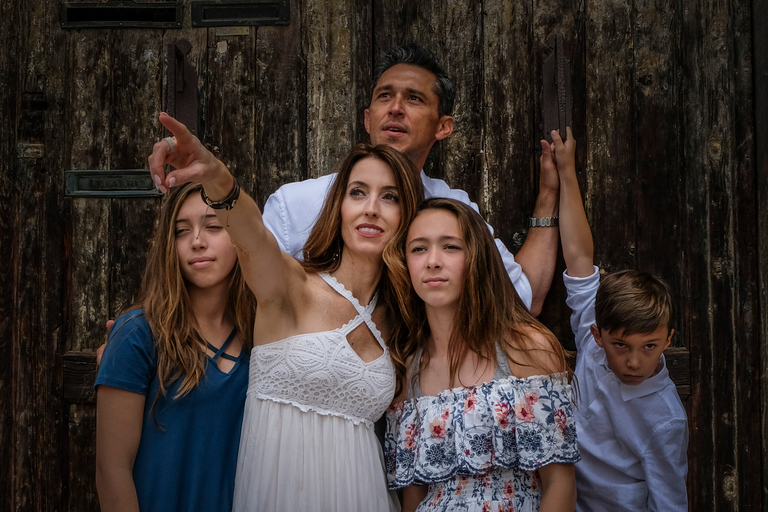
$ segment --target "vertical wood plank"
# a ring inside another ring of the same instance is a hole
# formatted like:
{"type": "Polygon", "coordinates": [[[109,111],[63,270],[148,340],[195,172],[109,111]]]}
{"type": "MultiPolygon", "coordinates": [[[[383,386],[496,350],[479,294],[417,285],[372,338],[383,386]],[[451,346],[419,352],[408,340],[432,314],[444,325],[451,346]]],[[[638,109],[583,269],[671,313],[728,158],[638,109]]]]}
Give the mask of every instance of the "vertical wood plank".
{"type": "Polygon", "coordinates": [[[253,194],[259,204],[263,205],[271,193],[285,183],[306,179],[307,162],[305,149],[307,145],[307,72],[302,40],[303,18],[300,0],[291,0],[291,23],[286,27],[260,27],[256,33],[255,64],[256,81],[254,86],[256,131],[255,138],[255,175],[253,194]]]}
{"type": "Polygon", "coordinates": [[[484,216],[486,205],[483,198],[484,181],[482,177],[483,141],[485,133],[482,121],[485,108],[483,97],[484,85],[483,78],[482,1],[465,1],[467,2],[440,3],[431,21],[433,27],[425,41],[436,54],[449,74],[455,82],[457,90],[454,117],[454,133],[447,139],[438,144],[442,159],[445,163],[445,180],[453,187],[465,190],[473,201],[477,202],[484,216]]]}
{"type": "Polygon", "coordinates": [[[242,184],[248,192],[253,193],[254,186],[259,180],[254,180],[255,166],[254,141],[255,123],[255,102],[254,91],[256,62],[255,57],[255,38],[258,28],[251,26],[248,35],[219,36],[216,28],[208,29],[207,53],[205,63],[207,67],[202,93],[206,96],[206,134],[214,145],[220,149],[220,157],[242,184]]]}
{"type": "Polygon", "coordinates": [[[16,283],[15,297],[17,312],[13,346],[7,356],[12,360],[14,379],[12,414],[14,418],[11,497],[13,510],[49,510],[59,507],[64,490],[51,482],[58,482],[64,466],[62,450],[62,409],[57,397],[60,393],[61,380],[56,368],[57,357],[62,349],[65,269],[61,199],[60,195],[63,187],[62,152],[67,143],[67,135],[60,132],[64,116],[64,63],[63,42],[57,22],[49,13],[47,2],[38,0],[24,4],[16,21],[25,29],[19,49],[18,87],[22,102],[14,138],[20,143],[41,144],[41,156],[20,160],[15,182],[20,193],[17,212],[19,221],[15,227],[18,231],[16,283]]]}
{"type": "MultiPolygon", "coordinates": [[[[703,48],[710,19],[703,19],[701,7],[687,1],[683,4],[687,12],[683,19],[682,41],[698,41],[683,47],[684,75],[691,76],[681,84],[681,97],[689,98],[683,105],[683,124],[690,127],[695,136],[686,136],[684,142],[684,158],[687,163],[684,175],[685,204],[689,210],[681,231],[687,247],[681,258],[686,274],[681,285],[683,295],[689,297],[688,307],[681,311],[680,326],[695,340],[712,340],[712,314],[708,311],[712,298],[709,271],[709,186],[707,177],[709,137],[712,124],[709,111],[711,88],[699,70],[707,64],[709,48],[703,48]]],[[[689,469],[689,482],[697,488],[691,490],[689,509],[694,510],[701,508],[718,509],[714,496],[721,494],[720,478],[716,478],[716,472],[721,473],[723,467],[715,468],[716,455],[712,454],[712,447],[718,445],[715,410],[711,395],[714,387],[712,346],[704,341],[692,356],[692,372],[696,377],[692,382],[689,455],[707,446],[706,450],[689,469]]],[[[729,440],[725,440],[729,446],[733,448],[729,440]]],[[[727,377],[723,382],[727,386],[727,377]]]]}
{"type": "Polygon", "coordinates": [[[67,486],[68,502],[62,510],[74,512],[98,512],[100,508],[95,486],[96,426],[95,404],[71,404],[68,409],[68,428],[66,432],[69,436],[70,445],[68,455],[68,476],[67,486]]]}
{"type": "MultiPolygon", "coordinates": [[[[109,316],[109,199],[74,198],[70,200],[71,245],[68,349],[81,351],[90,348],[92,339],[104,338],[106,331],[104,323],[109,316]]],[[[111,81],[111,43],[112,33],[106,30],[91,30],[67,33],[71,43],[70,68],[70,93],[67,99],[72,113],[69,130],[72,135],[70,158],[72,169],[110,169],[110,150],[109,146],[110,126],[109,114],[113,107],[111,81]]]]}
{"type": "Polygon", "coordinates": [[[484,3],[483,44],[483,98],[484,160],[482,168],[482,200],[487,220],[494,228],[497,236],[506,242],[507,247],[516,254],[525,239],[525,222],[533,208],[534,198],[534,111],[535,107],[533,77],[537,72],[531,62],[534,44],[532,25],[533,15],[532,5],[526,2],[489,1],[484,3]]]}
{"type": "MultiPolygon", "coordinates": [[[[532,10],[532,38],[530,54],[526,59],[530,67],[529,76],[531,109],[530,130],[527,141],[519,141],[527,151],[531,170],[527,181],[520,183],[521,208],[514,210],[514,214],[518,215],[516,239],[523,241],[527,233],[527,220],[533,211],[539,188],[540,171],[539,167],[540,141],[545,135],[542,94],[544,61],[550,57],[551,50],[546,39],[552,34],[562,34],[566,56],[570,62],[571,74],[571,88],[573,96],[572,113],[572,131],[577,142],[576,155],[577,174],[582,192],[586,197],[587,187],[588,134],[585,124],[587,93],[586,87],[585,44],[585,26],[586,4],[563,1],[554,4],[544,1],[535,1],[532,10]]],[[[576,350],[569,321],[570,309],[565,305],[566,293],[561,276],[566,267],[559,248],[552,284],[545,300],[539,319],[549,327],[567,349],[576,350]]]]}
{"type": "Polygon", "coordinates": [[[302,24],[305,49],[307,76],[307,177],[315,177],[333,172],[338,164],[354,143],[361,139],[357,132],[361,125],[357,117],[362,116],[362,112],[357,112],[357,101],[368,82],[362,83],[356,59],[361,53],[361,42],[364,46],[368,40],[367,36],[360,38],[355,29],[368,18],[367,4],[348,0],[304,0],[302,24]]]}
{"type": "MultiPolygon", "coordinates": [[[[680,267],[673,263],[683,251],[684,243],[681,234],[684,212],[681,172],[683,168],[681,114],[677,107],[681,78],[680,35],[681,9],[676,5],[656,0],[636,0],[633,13],[634,25],[635,104],[634,121],[636,128],[636,146],[634,163],[637,176],[637,213],[638,223],[637,262],[638,268],[664,278],[672,288],[676,303],[682,305],[684,297],[680,288],[680,267]]],[[[688,339],[685,330],[676,326],[677,332],[672,346],[680,346],[688,339]]]]}
{"type": "MultiPolygon", "coordinates": [[[[110,120],[110,169],[143,169],[158,132],[156,114],[162,110],[163,59],[165,55],[163,45],[163,37],[160,30],[148,30],[134,31],[115,31],[111,54],[111,66],[115,70],[111,81],[113,104],[110,120]]],[[[109,318],[113,318],[132,304],[138,291],[146,260],[149,243],[158,213],[160,200],[152,198],[115,198],[110,200],[109,211],[110,240],[109,267],[109,318]]],[[[98,346],[102,340],[91,340],[91,348],[98,346]]]]}
{"type": "MultiPolygon", "coordinates": [[[[68,236],[69,252],[68,328],[67,350],[81,351],[92,350],[106,339],[105,321],[115,315],[110,309],[110,247],[117,241],[110,238],[110,199],[73,198],[69,200],[68,236]]],[[[72,135],[70,165],[72,169],[106,170],[110,168],[111,150],[110,146],[111,130],[110,113],[114,108],[112,80],[112,33],[106,30],[66,32],[68,41],[68,80],[71,90],[68,100],[71,116],[69,131],[72,135]]],[[[95,417],[95,407],[91,404],[66,406],[68,445],[68,465],[66,475],[68,494],[66,510],[98,510],[94,479],[88,477],[95,474],[95,458],[91,457],[95,443],[95,431],[83,431],[76,428],[78,415],[95,417]]]]}
{"type": "Polygon", "coordinates": [[[753,469],[766,462],[761,457],[760,411],[751,397],[759,396],[760,354],[758,318],[760,314],[758,282],[758,232],[756,220],[757,202],[755,187],[755,151],[752,29],[751,22],[751,0],[734,0],[729,7],[729,30],[731,45],[731,75],[733,82],[733,93],[729,98],[732,120],[728,143],[732,156],[732,165],[727,168],[723,185],[733,207],[734,231],[723,238],[732,245],[733,265],[732,273],[727,273],[722,287],[732,292],[733,300],[728,315],[733,321],[729,331],[732,336],[734,351],[732,364],[735,386],[735,445],[738,449],[738,500],[733,504],[740,510],[759,510],[762,499],[755,490],[761,487],[760,474],[753,469]]]}
{"type": "Polygon", "coordinates": [[[18,293],[18,268],[20,253],[20,229],[22,225],[19,213],[20,186],[16,144],[16,125],[20,115],[20,88],[18,70],[20,66],[20,57],[26,38],[19,36],[13,28],[19,26],[25,4],[17,2],[1,2],[0,7],[0,44],[6,50],[0,53],[0,111],[4,113],[0,118],[0,248],[6,256],[0,260],[0,282],[5,283],[6,293],[0,295],[0,351],[7,356],[0,359],[0,412],[0,460],[8,462],[0,465],[0,509],[12,510],[14,506],[15,431],[16,427],[14,394],[17,387],[13,354],[18,343],[17,318],[19,311],[16,298],[18,293]]]}
{"type": "Polygon", "coordinates": [[[630,0],[587,1],[585,26],[586,38],[585,72],[586,88],[586,134],[584,147],[588,155],[586,164],[588,184],[584,199],[595,241],[595,260],[597,265],[608,271],[636,267],[636,204],[635,193],[636,181],[633,171],[635,134],[632,111],[634,102],[633,45],[630,0]]]}
{"type": "MultiPolygon", "coordinates": [[[[754,62],[753,76],[755,135],[756,156],[755,163],[757,206],[757,245],[759,299],[760,309],[756,320],[759,320],[760,372],[760,392],[762,460],[768,460],[768,306],[768,240],[768,19],[768,3],[755,1],[752,5],[752,19],[754,62]]],[[[762,510],[768,510],[768,465],[763,464],[761,478],[762,510]]]]}
{"type": "Polygon", "coordinates": [[[687,167],[686,202],[690,212],[683,235],[690,245],[684,254],[683,264],[686,271],[685,295],[692,298],[693,304],[686,309],[684,322],[698,346],[693,361],[692,439],[690,452],[697,455],[688,480],[696,486],[691,493],[691,509],[746,510],[756,503],[754,468],[760,449],[751,431],[759,421],[754,405],[748,397],[758,394],[757,379],[752,372],[757,362],[755,332],[741,312],[753,317],[755,299],[751,283],[746,277],[755,269],[748,256],[735,252],[756,240],[743,238],[751,232],[748,226],[742,227],[738,193],[745,193],[747,205],[755,199],[742,182],[751,172],[751,121],[744,115],[752,106],[737,106],[752,85],[745,85],[744,74],[749,75],[749,56],[745,63],[744,34],[743,17],[748,8],[736,1],[718,4],[691,1],[685,5],[683,40],[697,41],[685,48],[686,83],[684,92],[684,126],[693,128],[686,138],[684,148],[687,167]]]}

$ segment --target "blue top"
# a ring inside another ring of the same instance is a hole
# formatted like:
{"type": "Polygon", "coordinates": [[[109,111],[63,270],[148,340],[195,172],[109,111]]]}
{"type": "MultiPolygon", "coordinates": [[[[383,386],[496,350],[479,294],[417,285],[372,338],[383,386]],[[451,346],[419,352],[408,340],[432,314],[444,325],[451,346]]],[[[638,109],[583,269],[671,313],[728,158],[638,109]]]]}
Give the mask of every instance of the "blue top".
{"type": "Polygon", "coordinates": [[[236,465],[247,385],[249,360],[244,351],[236,358],[223,353],[233,336],[234,332],[214,357],[208,358],[205,374],[198,386],[182,398],[173,399],[182,380],[177,380],[168,389],[167,395],[159,399],[153,413],[152,408],[158,388],[156,347],[150,328],[141,310],[134,310],[123,315],[116,321],[102,359],[95,385],[105,385],[146,396],[141,438],[133,470],[140,511],[229,512],[232,506],[236,465]],[[218,357],[232,358],[236,363],[229,373],[223,372],[215,362],[218,357]]]}

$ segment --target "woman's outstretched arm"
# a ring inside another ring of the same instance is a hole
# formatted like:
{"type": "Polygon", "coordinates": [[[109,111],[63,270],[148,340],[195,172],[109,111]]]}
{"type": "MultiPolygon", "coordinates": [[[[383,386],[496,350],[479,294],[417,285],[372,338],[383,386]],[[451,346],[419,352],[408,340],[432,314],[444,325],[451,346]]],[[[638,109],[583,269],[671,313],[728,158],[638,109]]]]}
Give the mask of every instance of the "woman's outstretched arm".
{"type": "MultiPolygon", "coordinates": [[[[237,247],[239,259],[246,281],[261,306],[271,302],[287,300],[289,296],[306,278],[306,274],[297,262],[280,251],[274,236],[265,228],[260,211],[255,202],[246,192],[241,191],[235,205],[230,210],[220,209],[213,210],[228,232],[233,243],[237,247]]],[[[154,145],[153,151],[148,160],[153,179],[160,190],[190,182],[201,183],[209,199],[215,203],[230,195],[235,185],[235,179],[224,164],[205,148],[199,140],[181,123],[163,112],[158,119],[174,136],[175,143],[162,140],[154,145]],[[174,167],[173,171],[165,174],[165,164],[174,167]]]]}

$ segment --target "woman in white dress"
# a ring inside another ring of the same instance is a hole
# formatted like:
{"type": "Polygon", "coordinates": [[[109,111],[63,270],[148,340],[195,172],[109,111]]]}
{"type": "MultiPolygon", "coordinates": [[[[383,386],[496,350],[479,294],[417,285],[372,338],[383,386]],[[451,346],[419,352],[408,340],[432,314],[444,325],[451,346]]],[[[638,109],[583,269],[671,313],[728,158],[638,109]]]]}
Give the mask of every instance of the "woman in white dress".
{"type": "Polygon", "coordinates": [[[191,181],[203,184],[203,197],[229,232],[245,277],[258,302],[248,388],[235,485],[234,511],[392,511],[400,507],[388,491],[381,450],[372,427],[394,398],[396,382],[394,367],[385,341],[392,332],[394,290],[403,288],[390,283],[386,263],[400,264],[396,254],[423,193],[420,177],[406,158],[386,146],[356,145],[341,165],[325,205],[305,247],[303,263],[281,252],[273,235],[264,227],[257,204],[239,188],[226,166],[203,147],[197,138],[170,116],[161,113],[160,121],[175,135],[156,144],[149,166],[159,189],[191,181]],[[168,163],[177,169],[165,175],[162,167],[168,163]]]}

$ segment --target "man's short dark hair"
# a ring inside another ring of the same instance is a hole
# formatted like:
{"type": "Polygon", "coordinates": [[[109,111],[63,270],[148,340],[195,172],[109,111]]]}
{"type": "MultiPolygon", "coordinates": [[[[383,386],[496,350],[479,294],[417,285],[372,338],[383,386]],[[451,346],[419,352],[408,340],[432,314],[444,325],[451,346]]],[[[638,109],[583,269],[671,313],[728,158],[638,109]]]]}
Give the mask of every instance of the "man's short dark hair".
{"type": "Polygon", "coordinates": [[[627,270],[602,276],[596,296],[595,309],[595,323],[599,329],[604,329],[610,333],[621,331],[626,335],[651,333],[661,326],[666,325],[668,329],[673,329],[675,320],[675,311],[669,286],[662,280],[647,273],[634,270],[627,270]]]}
{"type": "Polygon", "coordinates": [[[374,74],[371,89],[371,97],[383,73],[397,64],[408,64],[418,66],[434,74],[436,79],[433,89],[439,100],[438,107],[438,113],[439,117],[452,114],[455,98],[455,88],[450,78],[432,53],[428,50],[416,44],[411,44],[392,48],[378,61],[374,69],[374,74]]]}

